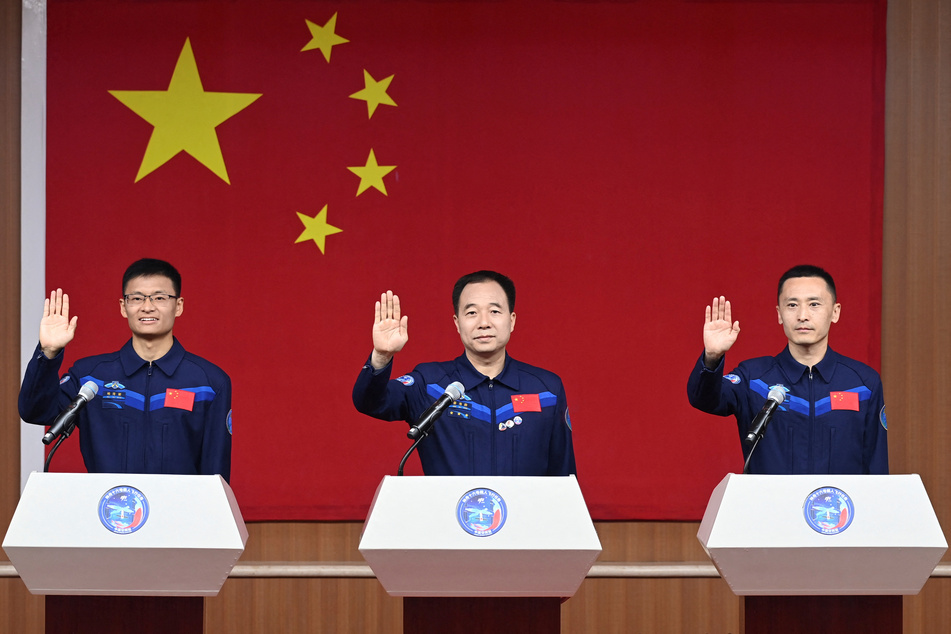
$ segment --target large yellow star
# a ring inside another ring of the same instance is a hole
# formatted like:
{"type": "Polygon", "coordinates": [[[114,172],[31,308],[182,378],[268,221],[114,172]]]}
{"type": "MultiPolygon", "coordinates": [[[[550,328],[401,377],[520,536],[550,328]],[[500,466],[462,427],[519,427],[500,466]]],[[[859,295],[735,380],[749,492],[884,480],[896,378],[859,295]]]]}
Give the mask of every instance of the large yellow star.
{"type": "Polygon", "coordinates": [[[374,187],[380,191],[385,195],[387,195],[383,181],[383,177],[397,167],[396,165],[388,166],[382,166],[378,165],[373,149],[371,148],[366,165],[361,167],[361,166],[348,167],[348,169],[360,177],[360,182],[356,196],[358,196],[370,187],[374,187]]]}
{"type": "Polygon", "coordinates": [[[325,242],[326,236],[341,232],[343,230],[327,223],[326,216],[327,218],[328,205],[324,205],[321,211],[313,218],[299,212],[297,214],[305,227],[301,235],[296,239],[295,244],[307,240],[313,240],[319,248],[322,254],[325,253],[325,242]]]}
{"type": "Polygon", "coordinates": [[[378,82],[364,69],[365,88],[349,96],[353,98],[367,101],[368,113],[368,118],[371,118],[377,106],[381,104],[393,106],[398,106],[386,92],[394,76],[394,74],[378,82]]]}
{"type": "Polygon", "coordinates": [[[154,126],[144,157],[135,180],[137,182],[184,150],[225,181],[230,183],[216,132],[216,127],[255,101],[261,94],[205,92],[203,88],[189,39],[186,39],[175,68],[167,91],[108,91],[117,99],[154,126]]]}
{"type": "Polygon", "coordinates": [[[319,48],[326,60],[329,64],[333,46],[349,42],[350,41],[336,34],[335,29],[337,14],[336,12],[324,26],[320,26],[306,19],[304,19],[313,38],[301,49],[302,52],[319,48]]]}

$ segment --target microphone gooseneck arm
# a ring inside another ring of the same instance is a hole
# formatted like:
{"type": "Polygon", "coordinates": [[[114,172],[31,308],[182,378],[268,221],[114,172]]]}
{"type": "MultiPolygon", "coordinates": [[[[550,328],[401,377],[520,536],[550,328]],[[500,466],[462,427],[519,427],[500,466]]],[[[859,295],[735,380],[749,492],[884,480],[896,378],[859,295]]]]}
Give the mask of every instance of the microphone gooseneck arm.
{"type": "Polygon", "coordinates": [[[754,452],[757,447],[762,436],[758,436],[753,443],[750,449],[744,464],[743,470],[743,474],[748,474],[748,472],[750,461],[754,452]]]}
{"type": "Polygon", "coordinates": [[[412,444],[406,452],[403,457],[399,465],[397,476],[403,476],[403,472],[405,464],[409,457],[419,444],[426,436],[426,434],[421,434],[412,444]]]}
{"type": "Polygon", "coordinates": [[[56,442],[50,450],[44,463],[44,473],[49,472],[49,467],[53,457],[58,448],[69,435],[71,433],[71,429],[70,432],[65,433],[59,436],[56,442]]]}

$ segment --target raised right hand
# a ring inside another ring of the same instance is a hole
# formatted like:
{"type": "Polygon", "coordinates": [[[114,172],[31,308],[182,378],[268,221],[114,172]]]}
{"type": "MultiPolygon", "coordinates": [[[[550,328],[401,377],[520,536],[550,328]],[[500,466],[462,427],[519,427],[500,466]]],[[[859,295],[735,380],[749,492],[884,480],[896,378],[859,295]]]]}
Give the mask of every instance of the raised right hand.
{"type": "Polygon", "coordinates": [[[370,363],[376,368],[381,368],[388,364],[394,355],[401,350],[408,340],[408,316],[401,315],[399,297],[388,290],[375,305],[375,318],[372,331],[374,348],[370,363]]]}
{"type": "Polygon", "coordinates": [[[40,323],[39,342],[43,353],[50,359],[54,358],[74,337],[77,325],[78,316],[69,317],[69,297],[58,287],[44,302],[43,316],[40,323]]]}
{"type": "Polygon", "coordinates": [[[737,339],[740,329],[738,321],[733,322],[730,302],[723,297],[713,297],[712,304],[707,306],[705,312],[705,321],[703,331],[703,337],[705,353],[705,364],[709,367],[714,368],[726,352],[730,349],[737,339]]]}

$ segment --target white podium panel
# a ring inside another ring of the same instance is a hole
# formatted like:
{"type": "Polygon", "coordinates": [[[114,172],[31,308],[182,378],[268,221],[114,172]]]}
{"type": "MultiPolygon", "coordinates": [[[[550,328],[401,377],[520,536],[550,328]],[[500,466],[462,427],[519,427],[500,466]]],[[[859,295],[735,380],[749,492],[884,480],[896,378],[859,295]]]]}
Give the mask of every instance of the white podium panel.
{"type": "Polygon", "coordinates": [[[575,477],[488,477],[386,476],[379,486],[364,527],[359,549],[386,591],[393,596],[461,597],[468,596],[570,597],[576,592],[602,548],[575,477]],[[484,531],[486,536],[478,536],[464,529],[465,519],[479,520],[484,508],[479,501],[491,494],[469,496],[469,492],[488,490],[500,496],[501,504],[494,502],[501,526],[484,531]]]}
{"type": "Polygon", "coordinates": [[[699,541],[736,595],[897,595],[918,593],[947,549],[947,543],[919,475],[800,475],[778,476],[728,474],[713,491],[698,532],[699,541]]]}
{"type": "Polygon", "coordinates": [[[32,594],[179,596],[215,596],[244,550],[249,535],[231,488],[220,476],[42,473],[34,472],[29,479],[1,546],[32,594]]]}

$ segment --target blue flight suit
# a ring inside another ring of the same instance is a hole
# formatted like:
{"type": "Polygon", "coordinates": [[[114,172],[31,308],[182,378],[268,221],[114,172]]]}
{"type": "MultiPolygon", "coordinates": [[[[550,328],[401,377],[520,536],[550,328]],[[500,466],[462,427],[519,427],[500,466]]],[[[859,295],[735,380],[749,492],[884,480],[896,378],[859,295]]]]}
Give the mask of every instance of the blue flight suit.
{"type": "Polygon", "coordinates": [[[762,474],[888,474],[887,431],[882,385],[879,374],[868,366],[828,349],[824,358],[811,369],[795,361],[787,348],[775,357],[761,357],[742,362],[731,374],[723,376],[724,358],[715,370],[706,369],[702,354],[689,378],[687,388],[690,405],[702,411],[721,416],[735,415],[745,460],[750,450],[745,441],[753,420],[763,407],[770,388],[779,385],[786,390],[786,400],[774,414],[750,462],[749,473],[762,474]]]}
{"type": "Polygon", "coordinates": [[[133,350],[131,339],[117,352],[79,359],[60,380],[58,376],[64,355],[62,351],[53,359],[48,359],[38,346],[27,368],[19,396],[19,416],[28,423],[50,425],[61,411],[66,408],[86,381],[94,381],[99,389],[97,396],[83,408],[78,419],[80,449],[88,473],[220,474],[226,481],[230,480],[232,438],[231,433],[231,380],[225,372],[213,364],[185,350],[177,339],[163,357],[149,364],[133,350]]]}
{"type": "Polygon", "coordinates": [[[576,473],[569,416],[562,380],[553,373],[515,360],[507,355],[503,371],[493,380],[478,372],[464,354],[452,361],[420,364],[409,374],[390,381],[392,363],[377,371],[368,362],[359,373],[353,389],[353,401],[357,411],[382,420],[403,420],[412,425],[453,382],[459,381],[465,386],[465,394],[444,412],[418,447],[424,474],[431,475],[563,476],[576,473]]]}

